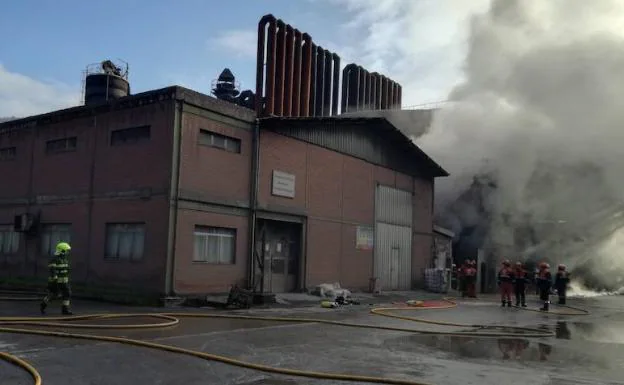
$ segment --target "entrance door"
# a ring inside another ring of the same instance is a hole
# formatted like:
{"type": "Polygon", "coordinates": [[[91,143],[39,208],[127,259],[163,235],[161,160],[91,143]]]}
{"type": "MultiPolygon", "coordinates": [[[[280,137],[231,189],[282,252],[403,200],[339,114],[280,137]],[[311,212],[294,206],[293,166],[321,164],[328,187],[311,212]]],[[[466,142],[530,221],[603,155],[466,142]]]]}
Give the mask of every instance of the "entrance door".
{"type": "Polygon", "coordinates": [[[390,271],[391,283],[390,281],[391,290],[397,290],[399,287],[400,262],[400,249],[396,247],[391,248],[390,263],[390,271]]]}
{"type": "Polygon", "coordinates": [[[276,293],[286,292],[286,285],[287,260],[285,257],[285,249],[283,240],[271,239],[271,259],[270,263],[271,281],[271,292],[276,293]]]}
{"type": "Polygon", "coordinates": [[[302,228],[301,224],[268,220],[261,220],[261,225],[262,231],[259,232],[260,249],[262,252],[260,259],[263,260],[263,281],[260,286],[264,292],[280,293],[296,291],[297,287],[299,274],[300,246],[300,235],[302,228]]]}

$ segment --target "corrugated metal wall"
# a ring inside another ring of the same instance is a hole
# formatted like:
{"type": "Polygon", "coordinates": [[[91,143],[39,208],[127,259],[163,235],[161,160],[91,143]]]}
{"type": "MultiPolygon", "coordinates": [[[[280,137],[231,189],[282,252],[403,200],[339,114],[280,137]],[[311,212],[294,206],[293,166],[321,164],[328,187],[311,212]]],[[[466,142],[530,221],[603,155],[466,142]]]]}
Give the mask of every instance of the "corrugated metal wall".
{"type": "Polygon", "coordinates": [[[374,276],[378,279],[382,290],[411,290],[412,222],[412,196],[410,192],[382,185],[378,185],[376,189],[375,206],[374,276]]]}
{"type": "Polygon", "coordinates": [[[409,161],[409,157],[403,151],[389,151],[388,148],[396,148],[396,144],[387,137],[383,138],[383,129],[381,135],[374,132],[379,128],[369,122],[347,123],[347,119],[338,126],[333,122],[326,122],[320,121],[309,124],[297,120],[274,123],[270,124],[264,123],[267,128],[284,135],[292,137],[370,162],[384,167],[399,171],[408,175],[423,175],[429,170],[422,167],[414,167],[414,161],[409,161]]]}

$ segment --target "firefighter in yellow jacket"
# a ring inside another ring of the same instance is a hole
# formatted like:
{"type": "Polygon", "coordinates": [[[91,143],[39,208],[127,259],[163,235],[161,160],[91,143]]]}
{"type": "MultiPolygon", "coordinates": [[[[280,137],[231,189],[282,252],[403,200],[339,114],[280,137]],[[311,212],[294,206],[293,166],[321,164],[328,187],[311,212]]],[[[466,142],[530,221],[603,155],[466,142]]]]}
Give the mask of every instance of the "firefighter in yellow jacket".
{"type": "Polygon", "coordinates": [[[47,306],[50,301],[61,296],[62,302],[62,314],[67,315],[72,315],[70,308],[71,290],[69,282],[69,254],[71,250],[69,243],[61,242],[56,245],[54,258],[48,265],[50,273],[49,273],[47,293],[40,305],[41,314],[44,314],[47,306]]]}

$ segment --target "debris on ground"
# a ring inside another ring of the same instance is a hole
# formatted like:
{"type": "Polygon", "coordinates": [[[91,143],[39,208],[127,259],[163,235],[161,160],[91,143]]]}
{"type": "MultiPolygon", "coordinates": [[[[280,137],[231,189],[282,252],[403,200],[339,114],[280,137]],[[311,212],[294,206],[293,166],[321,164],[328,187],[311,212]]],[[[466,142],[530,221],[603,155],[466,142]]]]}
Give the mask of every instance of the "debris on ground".
{"type": "Polygon", "coordinates": [[[361,303],[357,300],[351,298],[340,295],[333,300],[334,301],[326,300],[321,302],[321,307],[328,308],[336,308],[341,306],[352,305],[358,305],[361,303]]]}
{"type": "Polygon", "coordinates": [[[341,288],[340,283],[335,283],[331,284],[329,283],[324,283],[315,287],[310,293],[310,294],[326,298],[330,298],[335,301],[337,297],[341,296],[345,298],[351,297],[351,292],[347,289],[341,288]]]}

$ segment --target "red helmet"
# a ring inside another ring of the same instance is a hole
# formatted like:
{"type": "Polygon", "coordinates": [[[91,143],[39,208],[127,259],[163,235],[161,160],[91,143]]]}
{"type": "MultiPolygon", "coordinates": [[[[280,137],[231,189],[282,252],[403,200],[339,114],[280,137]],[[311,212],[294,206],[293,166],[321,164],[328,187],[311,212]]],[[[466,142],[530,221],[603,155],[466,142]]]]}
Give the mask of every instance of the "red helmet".
{"type": "Polygon", "coordinates": [[[544,262],[543,262],[540,264],[540,268],[545,269],[551,268],[550,267],[550,265],[548,263],[544,262]]]}
{"type": "Polygon", "coordinates": [[[562,271],[566,269],[566,266],[563,264],[559,264],[558,266],[558,270],[561,270],[562,271]]]}

